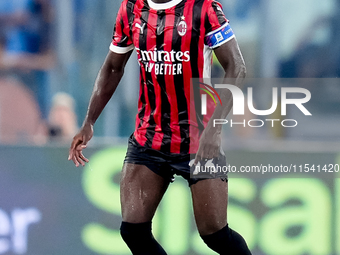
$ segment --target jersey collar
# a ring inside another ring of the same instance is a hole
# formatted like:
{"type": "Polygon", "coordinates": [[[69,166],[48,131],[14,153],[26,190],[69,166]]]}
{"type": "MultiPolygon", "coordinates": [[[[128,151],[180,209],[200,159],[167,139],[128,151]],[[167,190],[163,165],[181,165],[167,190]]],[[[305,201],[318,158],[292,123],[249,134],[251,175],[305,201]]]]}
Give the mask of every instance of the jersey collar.
{"type": "Polygon", "coordinates": [[[168,2],[164,3],[156,3],[151,0],[147,0],[148,4],[152,9],[159,10],[163,10],[171,8],[180,3],[183,0],[172,0],[168,2]]]}

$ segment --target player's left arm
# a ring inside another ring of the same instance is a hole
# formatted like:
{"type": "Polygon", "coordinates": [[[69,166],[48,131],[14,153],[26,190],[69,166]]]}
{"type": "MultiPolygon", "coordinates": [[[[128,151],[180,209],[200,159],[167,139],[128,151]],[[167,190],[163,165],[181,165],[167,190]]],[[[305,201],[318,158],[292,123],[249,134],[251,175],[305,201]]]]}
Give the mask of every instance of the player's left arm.
{"type": "MultiPolygon", "coordinates": [[[[221,137],[222,125],[216,125],[214,128],[214,119],[225,119],[231,110],[233,103],[231,92],[227,89],[222,89],[219,93],[222,103],[217,105],[212,116],[209,121],[201,137],[198,151],[196,157],[195,164],[201,159],[209,159],[220,156],[219,155],[221,144],[221,137]]],[[[246,66],[238,44],[236,38],[234,38],[214,49],[215,54],[225,72],[224,80],[224,84],[232,84],[241,87],[246,74],[246,66]]]]}
{"type": "MultiPolygon", "coordinates": [[[[246,76],[246,67],[244,59],[242,55],[238,44],[236,38],[234,38],[214,50],[215,54],[225,73],[224,80],[223,84],[230,84],[235,85],[240,88],[242,87],[244,79],[246,76]]],[[[211,119],[210,123],[213,119],[217,119],[219,116],[221,120],[222,119],[226,118],[229,113],[231,109],[233,104],[231,91],[227,89],[221,89],[219,92],[220,98],[221,96],[222,105],[218,104],[211,119]]],[[[221,130],[221,125],[219,125],[219,126],[221,130]]]]}

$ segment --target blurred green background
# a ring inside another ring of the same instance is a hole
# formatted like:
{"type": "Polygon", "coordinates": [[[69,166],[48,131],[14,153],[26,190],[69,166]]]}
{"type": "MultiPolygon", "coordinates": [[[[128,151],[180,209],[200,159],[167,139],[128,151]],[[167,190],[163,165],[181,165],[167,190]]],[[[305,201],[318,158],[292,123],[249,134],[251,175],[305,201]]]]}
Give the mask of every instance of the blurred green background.
{"type": "MultiPolygon", "coordinates": [[[[30,254],[34,255],[55,254],[130,254],[119,234],[120,221],[119,184],[120,173],[126,148],[122,147],[103,148],[99,147],[87,149],[86,155],[90,156],[90,163],[84,168],[75,168],[67,159],[67,147],[41,147],[0,146],[0,254],[30,254]]],[[[340,254],[340,180],[335,173],[301,173],[262,175],[230,174],[228,219],[230,226],[243,234],[254,254],[282,255],[307,254],[319,255],[340,254]]],[[[188,254],[213,254],[200,239],[194,223],[189,189],[186,182],[180,177],[171,185],[162,202],[153,222],[154,234],[169,254],[183,255],[188,254]]],[[[328,152],[292,153],[280,151],[270,152],[262,151],[255,152],[240,150],[227,151],[230,165],[238,167],[256,165],[258,161],[262,164],[281,165],[300,164],[307,162],[321,165],[340,164],[339,154],[328,152]]]]}
{"type": "MultiPolygon", "coordinates": [[[[95,135],[85,153],[92,160],[86,167],[77,169],[67,159],[69,146],[73,136],[83,121],[96,75],[108,51],[115,18],[121,1],[113,0],[0,0],[0,254],[59,255],[113,254],[118,255],[130,254],[119,236],[120,215],[119,194],[119,177],[128,138],[134,129],[138,95],[138,67],[135,52],[131,57],[120,85],[95,126],[95,135]]],[[[296,119],[299,124],[294,128],[271,128],[267,125],[260,128],[224,127],[223,142],[229,163],[236,166],[289,165],[303,166],[307,164],[330,168],[330,164],[340,164],[340,78],[340,0],[221,0],[225,13],[235,33],[247,66],[247,77],[244,92],[251,86],[254,91],[254,108],[269,109],[272,102],[272,87],[302,87],[311,91],[312,99],[305,106],[313,115],[307,118],[295,107],[289,106],[286,119],[296,119]]],[[[230,226],[243,234],[255,255],[340,255],[340,180],[334,172],[309,173],[283,174],[230,174],[228,215],[230,226]]],[[[167,192],[154,220],[154,233],[170,255],[211,254],[198,236],[192,215],[190,192],[185,181],[178,177],[167,192]]],[[[222,73],[215,58],[212,77],[220,77],[222,73]]],[[[246,112],[244,119],[266,119],[246,112]]],[[[278,111],[269,118],[282,118],[278,111]]]]}

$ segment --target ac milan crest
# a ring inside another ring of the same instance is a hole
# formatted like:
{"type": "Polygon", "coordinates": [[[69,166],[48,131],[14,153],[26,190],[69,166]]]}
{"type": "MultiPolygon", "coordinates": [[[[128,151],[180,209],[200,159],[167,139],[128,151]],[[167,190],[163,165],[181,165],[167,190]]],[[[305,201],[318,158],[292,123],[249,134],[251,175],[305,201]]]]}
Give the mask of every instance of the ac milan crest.
{"type": "Polygon", "coordinates": [[[184,36],[186,34],[187,30],[187,23],[185,21],[185,17],[183,16],[182,15],[181,20],[178,24],[177,27],[178,34],[181,36],[184,36]]]}

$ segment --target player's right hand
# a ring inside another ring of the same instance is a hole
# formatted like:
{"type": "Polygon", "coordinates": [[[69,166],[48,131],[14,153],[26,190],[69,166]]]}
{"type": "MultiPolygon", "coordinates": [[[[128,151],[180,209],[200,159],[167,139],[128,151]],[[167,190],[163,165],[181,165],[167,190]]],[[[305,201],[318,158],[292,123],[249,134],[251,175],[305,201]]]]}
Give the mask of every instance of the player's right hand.
{"type": "Polygon", "coordinates": [[[93,134],[93,125],[89,124],[85,124],[78,133],[74,137],[71,146],[69,150],[69,155],[68,160],[72,160],[77,168],[79,165],[85,166],[85,162],[86,163],[90,161],[83,155],[82,150],[86,148],[87,146],[88,141],[92,138],[93,134]]]}

